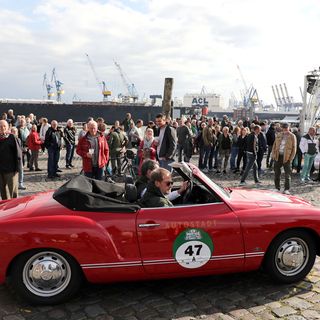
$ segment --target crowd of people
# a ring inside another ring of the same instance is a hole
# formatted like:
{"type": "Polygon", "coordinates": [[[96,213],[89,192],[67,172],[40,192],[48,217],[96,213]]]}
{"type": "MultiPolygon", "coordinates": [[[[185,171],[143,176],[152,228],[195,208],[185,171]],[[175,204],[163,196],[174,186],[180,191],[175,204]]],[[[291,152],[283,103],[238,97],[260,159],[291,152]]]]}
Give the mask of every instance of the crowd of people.
{"type": "MultiPolygon", "coordinates": [[[[101,180],[104,175],[110,178],[121,175],[121,159],[128,148],[137,150],[135,162],[140,176],[143,177],[143,166],[146,160],[156,162],[160,168],[166,169],[153,178],[157,181],[171,171],[170,163],[176,160],[188,162],[197,155],[198,159],[198,167],[205,173],[213,172],[225,174],[229,172],[240,175],[239,184],[244,186],[252,168],[254,182],[259,185],[266,169],[274,170],[274,184],[277,191],[281,189],[280,180],[282,167],[285,173],[283,193],[290,194],[291,172],[299,173],[302,184],[311,181],[312,172],[316,170],[315,160],[319,150],[320,140],[314,127],[309,128],[307,134],[301,134],[298,127],[292,127],[287,123],[270,123],[266,121],[259,121],[258,117],[233,122],[224,115],[222,121],[214,117],[195,116],[172,120],[167,118],[162,114],[158,114],[154,121],[149,121],[145,126],[141,119],[134,120],[129,112],[123,121],[117,121],[109,128],[103,118],[89,118],[82,126],[81,130],[77,130],[72,119],[67,120],[66,125],[61,127],[55,119],[50,122],[45,118],[37,119],[33,114],[15,116],[12,109],[3,114],[0,123],[0,149],[2,156],[0,160],[0,182],[2,199],[17,197],[19,189],[24,189],[24,170],[41,171],[38,163],[39,153],[48,153],[47,172],[47,179],[57,179],[62,171],[59,164],[61,150],[64,145],[66,151],[65,162],[65,169],[74,168],[73,162],[75,151],[82,159],[82,171],[88,177],[101,180]]],[[[320,169],[318,175],[314,180],[320,181],[320,169]]]]}

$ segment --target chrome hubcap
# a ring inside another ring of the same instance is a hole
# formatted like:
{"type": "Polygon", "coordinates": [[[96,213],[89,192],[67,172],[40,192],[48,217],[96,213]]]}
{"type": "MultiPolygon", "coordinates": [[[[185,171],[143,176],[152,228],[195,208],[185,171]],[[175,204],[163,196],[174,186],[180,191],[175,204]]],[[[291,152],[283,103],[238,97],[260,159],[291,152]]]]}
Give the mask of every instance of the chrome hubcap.
{"type": "Polygon", "coordinates": [[[54,296],[58,294],[64,290],[68,285],[70,281],[71,277],[71,271],[70,266],[66,259],[61,255],[55,252],[41,252],[31,257],[27,262],[24,267],[23,272],[23,279],[24,283],[29,291],[36,295],[44,297],[49,297],[54,296]]]}
{"type": "Polygon", "coordinates": [[[275,260],[277,268],[281,274],[288,276],[293,276],[299,273],[306,265],[308,261],[309,257],[309,250],[307,245],[303,239],[297,238],[290,238],[283,242],[279,247],[276,253],[275,260]]]}

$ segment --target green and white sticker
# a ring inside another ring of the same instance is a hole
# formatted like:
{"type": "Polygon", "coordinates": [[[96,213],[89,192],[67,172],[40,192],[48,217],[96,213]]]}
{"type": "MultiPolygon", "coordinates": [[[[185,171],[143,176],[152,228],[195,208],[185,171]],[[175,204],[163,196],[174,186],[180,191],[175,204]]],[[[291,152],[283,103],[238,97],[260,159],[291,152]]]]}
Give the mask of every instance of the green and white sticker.
{"type": "Polygon", "coordinates": [[[202,267],[204,265],[209,261],[212,255],[214,247],[212,241],[210,237],[206,232],[201,229],[196,229],[187,229],[180,233],[176,239],[173,246],[173,252],[175,260],[183,267],[190,269],[202,267]]]}

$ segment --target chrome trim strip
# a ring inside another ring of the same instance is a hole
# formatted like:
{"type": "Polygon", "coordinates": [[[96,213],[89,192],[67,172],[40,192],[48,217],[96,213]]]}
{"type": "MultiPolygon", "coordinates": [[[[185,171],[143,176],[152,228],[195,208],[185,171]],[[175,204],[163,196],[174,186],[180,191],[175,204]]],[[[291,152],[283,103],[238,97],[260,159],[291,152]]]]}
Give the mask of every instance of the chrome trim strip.
{"type": "Polygon", "coordinates": [[[175,260],[174,261],[160,262],[156,263],[158,262],[144,263],[142,264],[145,265],[147,266],[150,265],[168,264],[174,264],[178,262],[175,260]]]}
{"type": "Polygon", "coordinates": [[[215,256],[210,258],[210,260],[214,261],[221,260],[227,260],[238,259],[242,259],[244,258],[244,254],[240,254],[238,255],[222,256],[215,256]]]}
{"type": "Polygon", "coordinates": [[[263,255],[266,253],[264,252],[252,252],[250,253],[245,253],[246,256],[259,255],[263,255]]]}
{"type": "Polygon", "coordinates": [[[161,262],[164,261],[162,262],[171,261],[176,261],[176,260],[172,258],[170,259],[166,259],[152,260],[143,260],[143,263],[148,263],[157,262],[161,262]]]}
{"type": "Polygon", "coordinates": [[[230,254],[228,255],[222,255],[212,256],[211,259],[214,258],[224,258],[229,257],[227,258],[238,257],[244,257],[245,254],[230,254]]]}
{"type": "MultiPolygon", "coordinates": [[[[174,259],[170,258],[166,259],[152,260],[139,261],[121,262],[106,263],[88,264],[81,264],[82,269],[103,268],[115,268],[122,267],[143,266],[143,265],[147,266],[149,265],[174,264],[178,262],[174,259]]],[[[265,252],[249,252],[251,253],[235,254],[224,255],[212,256],[210,259],[210,261],[228,260],[237,259],[251,258],[262,257],[264,256],[265,252]]]]}
{"type": "Polygon", "coordinates": [[[258,257],[262,257],[265,255],[263,254],[256,254],[258,255],[253,255],[245,256],[245,258],[251,258],[258,257]]]}
{"type": "Polygon", "coordinates": [[[98,269],[107,268],[114,268],[127,267],[131,267],[142,266],[141,262],[140,264],[123,265],[118,265],[114,266],[106,265],[94,266],[96,265],[88,266],[82,266],[83,269],[91,269],[100,268],[98,269]]]}
{"type": "Polygon", "coordinates": [[[109,265],[117,265],[122,264],[120,265],[127,264],[135,264],[140,263],[141,265],[141,260],[137,261],[128,261],[120,262],[104,263],[88,264],[81,264],[81,266],[92,266],[109,265]]]}

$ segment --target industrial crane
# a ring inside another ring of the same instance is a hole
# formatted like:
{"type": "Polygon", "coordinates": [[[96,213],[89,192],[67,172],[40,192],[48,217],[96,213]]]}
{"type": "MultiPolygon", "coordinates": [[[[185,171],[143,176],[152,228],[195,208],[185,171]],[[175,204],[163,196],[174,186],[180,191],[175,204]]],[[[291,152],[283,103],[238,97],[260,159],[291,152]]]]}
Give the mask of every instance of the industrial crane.
{"type": "Polygon", "coordinates": [[[256,89],[255,89],[252,84],[250,87],[248,87],[241,71],[239,65],[237,65],[237,67],[241,77],[241,79],[243,83],[245,91],[243,95],[243,106],[248,109],[250,108],[254,108],[257,103],[259,107],[260,106],[260,102],[258,94],[256,89]]]}
{"type": "Polygon", "coordinates": [[[134,103],[135,102],[137,101],[139,97],[136,89],[134,83],[130,83],[127,76],[124,73],[120,65],[120,64],[115,61],[114,62],[114,63],[118,70],[120,74],[122,80],[124,84],[127,91],[127,94],[125,95],[120,94],[119,96],[126,102],[130,102],[132,99],[134,103]]]}
{"type": "Polygon", "coordinates": [[[54,81],[56,89],[57,99],[58,102],[61,102],[61,95],[64,94],[64,91],[62,87],[63,83],[57,79],[55,68],[53,68],[52,73],[51,82],[54,81]]]}
{"type": "Polygon", "coordinates": [[[105,81],[100,81],[100,80],[96,72],[93,64],[88,54],[86,52],[85,54],[86,56],[90,67],[92,71],[99,88],[100,88],[103,96],[103,101],[107,101],[109,96],[111,96],[112,92],[106,88],[106,84],[105,81]]]}
{"type": "Polygon", "coordinates": [[[52,93],[53,85],[50,83],[48,83],[47,76],[46,72],[43,77],[43,87],[47,88],[46,89],[47,95],[47,99],[50,100],[51,100],[51,99],[54,95],[53,91],[52,93]]]}

